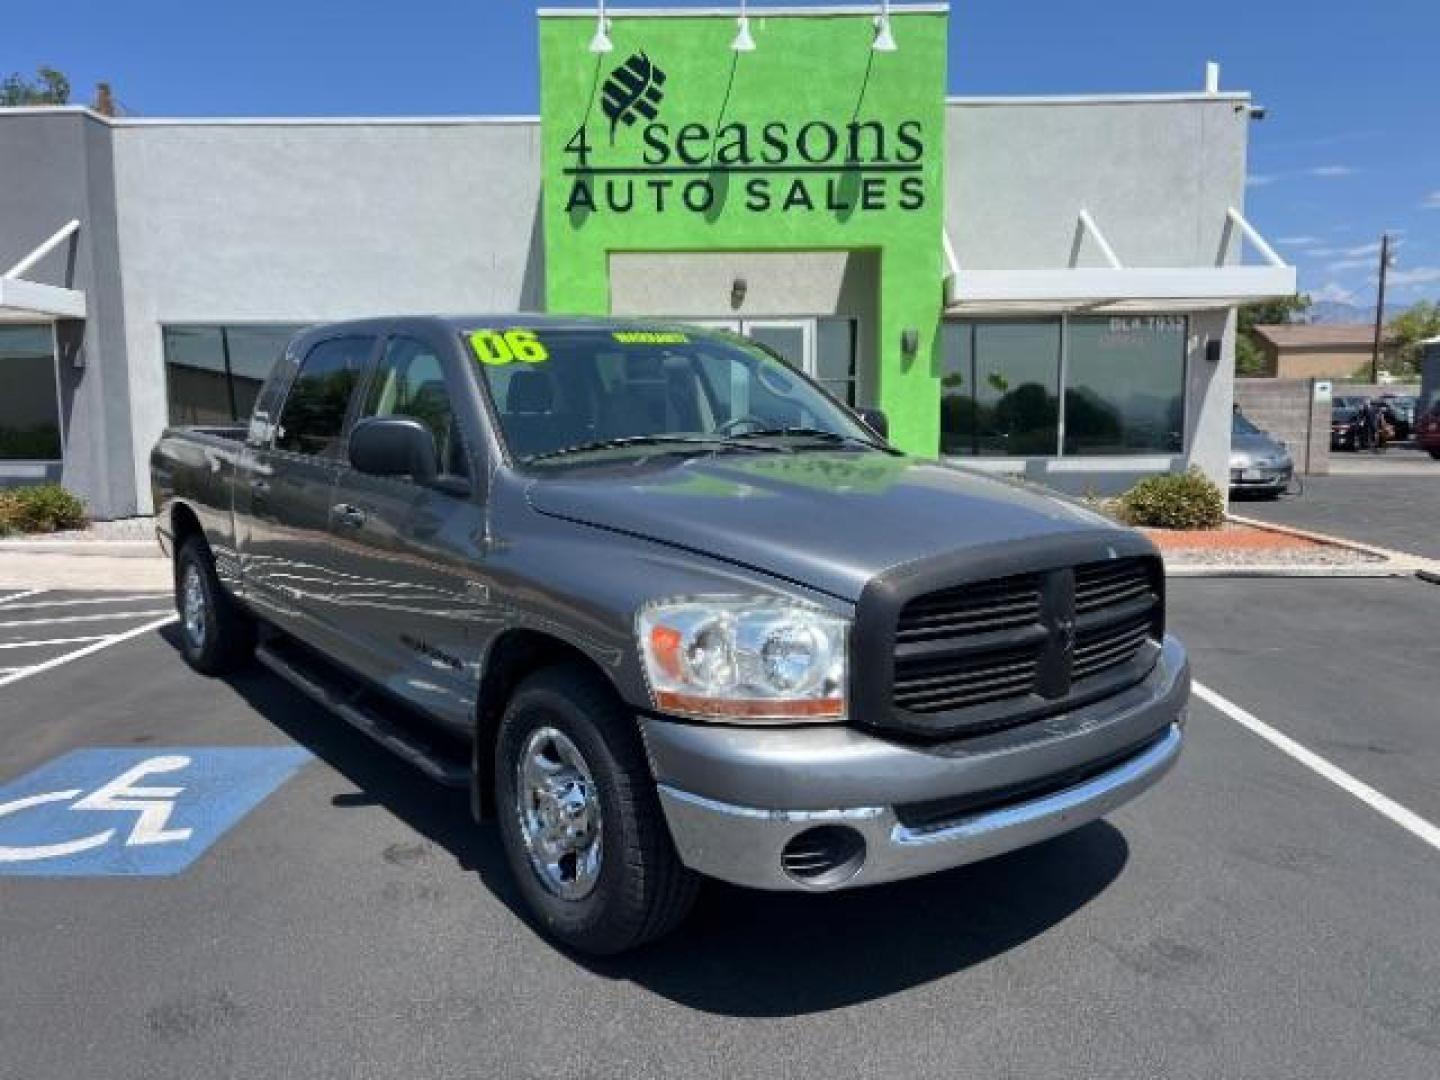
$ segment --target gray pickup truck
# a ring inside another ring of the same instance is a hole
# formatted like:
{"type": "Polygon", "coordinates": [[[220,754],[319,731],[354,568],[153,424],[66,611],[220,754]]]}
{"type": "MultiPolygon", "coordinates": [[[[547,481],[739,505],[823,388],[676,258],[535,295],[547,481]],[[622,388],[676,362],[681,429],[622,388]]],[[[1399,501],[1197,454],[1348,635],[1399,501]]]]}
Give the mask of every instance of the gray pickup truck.
{"type": "Polygon", "coordinates": [[[659,936],[682,920],[703,874],[759,889],[821,891],[881,883],[951,868],[1052,837],[1107,814],[1157,781],[1178,758],[1190,683],[1185,651],[1165,630],[1163,565],[1150,542],[1073,502],[893,450],[880,413],[851,411],[769,352],[733,335],[683,326],[598,319],[513,316],[370,320],[318,327],[294,337],[259,393],[249,427],[169,429],[151,455],[161,545],[173,555],[183,654],[198,671],[220,675],[254,657],[432,778],[469,788],[476,818],[494,817],[519,888],[542,927],[578,950],[612,954],[659,936]]]}

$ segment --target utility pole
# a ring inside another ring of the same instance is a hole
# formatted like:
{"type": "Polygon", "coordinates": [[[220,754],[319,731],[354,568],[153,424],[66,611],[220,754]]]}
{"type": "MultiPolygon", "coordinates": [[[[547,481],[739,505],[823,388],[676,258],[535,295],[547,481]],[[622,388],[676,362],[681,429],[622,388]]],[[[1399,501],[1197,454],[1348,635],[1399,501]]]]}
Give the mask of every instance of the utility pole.
{"type": "Polygon", "coordinates": [[[1371,369],[1371,384],[1378,384],[1378,367],[1382,343],[1386,283],[1387,273],[1390,263],[1390,238],[1388,232],[1382,234],[1378,282],[1378,292],[1374,328],[1371,369]]]}

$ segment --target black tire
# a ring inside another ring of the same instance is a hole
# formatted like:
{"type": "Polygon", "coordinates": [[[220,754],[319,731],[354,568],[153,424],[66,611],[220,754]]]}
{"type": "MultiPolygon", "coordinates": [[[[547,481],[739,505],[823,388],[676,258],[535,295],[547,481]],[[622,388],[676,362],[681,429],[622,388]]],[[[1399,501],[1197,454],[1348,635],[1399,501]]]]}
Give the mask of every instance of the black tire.
{"type": "Polygon", "coordinates": [[[1430,449],[1427,451],[1432,458],[1433,459],[1440,460],[1440,449],[1430,449]]]}
{"type": "Polygon", "coordinates": [[[685,918],[698,891],[699,877],[681,864],[668,831],[636,726],[604,679],[577,666],[561,666],[534,673],[520,684],[508,703],[497,733],[494,786],[501,838],[513,874],[526,903],[545,932],[581,952],[594,955],[615,955],[667,934],[685,918]],[[519,764],[532,736],[546,727],[561,732],[581,755],[598,794],[600,859],[591,890],[580,898],[566,898],[553,891],[531,860],[521,819],[519,764]]]}
{"type": "Polygon", "coordinates": [[[191,667],[205,675],[218,676],[237,670],[252,659],[256,643],[255,622],[222,589],[216,573],[213,556],[202,538],[193,536],[182,545],[175,558],[175,605],[181,616],[180,633],[182,654],[191,667]],[[200,604],[198,622],[187,611],[187,580],[193,572],[199,590],[200,604]]]}

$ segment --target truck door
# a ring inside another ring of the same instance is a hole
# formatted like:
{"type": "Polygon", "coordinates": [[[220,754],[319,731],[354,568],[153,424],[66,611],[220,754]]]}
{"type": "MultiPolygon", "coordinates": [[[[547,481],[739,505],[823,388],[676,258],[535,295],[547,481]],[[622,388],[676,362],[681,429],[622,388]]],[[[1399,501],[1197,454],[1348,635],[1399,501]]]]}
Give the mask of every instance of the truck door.
{"type": "Polygon", "coordinates": [[[302,358],[266,443],[253,447],[237,477],[237,509],[244,505],[241,552],[247,597],[280,627],[307,639],[323,638],[324,600],[331,591],[336,568],[329,531],[332,490],[344,450],[346,421],[359,380],[378,341],[374,335],[348,334],[312,343],[302,358]]]}
{"type": "Polygon", "coordinates": [[[331,544],[346,569],[329,599],[335,627],[345,636],[336,658],[365,673],[400,698],[469,732],[478,680],[480,627],[488,606],[483,570],[484,507],[474,488],[476,468],[453,406],[461,372],[448,370],[445,351],[414,337],[398,334],[389,338],[355,417],[404,416],[422,421],[434,436],[439,474],[435,484],[418,484],[407,478],[366,475],[344,464],[338,475],[332,502],[331,544]]]}

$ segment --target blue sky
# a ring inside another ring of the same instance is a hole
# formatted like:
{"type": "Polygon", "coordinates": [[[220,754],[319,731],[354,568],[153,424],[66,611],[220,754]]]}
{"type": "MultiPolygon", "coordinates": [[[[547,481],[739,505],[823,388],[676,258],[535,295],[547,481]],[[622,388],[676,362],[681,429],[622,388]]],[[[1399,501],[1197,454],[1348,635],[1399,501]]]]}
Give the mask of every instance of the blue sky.
{"type": "MultiPolygon", "coordinates": [[[[1440,38],[1440,0],[1189,0],[1035,0],[963,0],[952,4],[950,90],[963,95],[1198,90],[1207,58],[1222,62],[1222,88],[1250,90],[1269,116],[1253,126],[1247,214],[1301,270],[1301,287],[1320,297],[1373,303],[1375,247],[1384,228],[1399,234],[1393,296],[1399,303],[1440,296],[1440,81],[1434,73],[1440,38]]],[[[63,5],[9,3],[0,48],[0,74],[50,63],[71,75],[77,101],[88,100],[96,80],[109,79],[123,105],[141,115],[533,113],[538,99],[533,3],[516,0],[351,0],[343,5],[305,0],[257,0],[227,5],[169,0],[76,0],[63,5]]],[[[664,6],[707,6],[695,0],[666,0],[664,6]]],[[[633,6],[662,6],[654,0],[629,0],[633,6]]]]}

